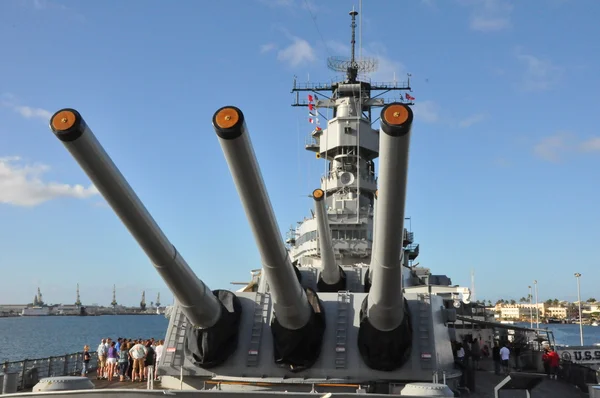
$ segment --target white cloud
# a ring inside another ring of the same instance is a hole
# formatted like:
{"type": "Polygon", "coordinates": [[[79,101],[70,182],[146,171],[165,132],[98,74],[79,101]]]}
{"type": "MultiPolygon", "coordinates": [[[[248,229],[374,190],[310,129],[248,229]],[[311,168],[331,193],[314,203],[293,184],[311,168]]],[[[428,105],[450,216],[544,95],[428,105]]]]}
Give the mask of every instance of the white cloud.
{"type": "Polygon", "coordinates": [[[87,188],[79,184],[73,185],[42,181],[41,176],[49,170],[49,166],[38,164],[22,164],[20,157],[5,157],[0,159],[0,203],[29,207],[38,205],[50,200],[63,197],[82,199],[88,198],[99,194],[95,186],[91,185],[87,188]]]}
{"type": "Polygon", "coordinates": [[[19,114],[23,117],[30,119],[39,119],[44,121],[49,122],[52,113],[46,109],[33,107],[29,106],[21,105],[16,102],[13,95],[7,93],[2,95],[0,101],[0,105],[11,109],[19,114]]]}
{"type": "Polygon", "coordinates": [[[563,70],[561,67],[555,65],[549,60],[540,58],[530,54],[524,53],[522,49],[517,48],[515,57],[525,65],[525,69],[522,82],[522,89],[526,91],[542,91],[547,90],[555,86],[562,76],[563,70]]]}
{"type": "Polygon", "coordinates": [[[427,101],[417,102],[412,107],[414,114],[417,119],[427,123],[434,123],[439,121],[439,106],[433,101],[425,100],[427,101]]]}
{"type": "Polygon", "coordinates": [[[263,54],[269,52],[277,48],[276,44],[272,43],[267,43],[260,46],[260,53],[263,54]]]}
{"type": "Polygon", "coordinates": [[[290,7],[294,5],[296,1],[292,0],[259,0],[259,2],[267,6],[272,7],[290,7]]]}
{"type": "Polygon", "coordinates": [[[291,36],[293,43],[279,51],[278,50],[277,58],[278,60],[286,63],[292,67],[296,67],[302,64],[315,62],[316,58],[315,52],[311,45],[305,40],[298,37],[291,36]]]}
{"type": "Polygon", "coordinates": [[[510,167],[512,164],[512,162],[508,159],[504,157],[497,157],[493,159],[493,164],[498,167],[505,168],[510,167]]]}
{"type": "Polygon", "coordinates": [[[600,153],[600,136],[592,137],[585,139],[578,138],[575,134],[567,132],[558,132],[554,134],[541,139],[533,146],[533,151],[536,156],[544,160],[557,163],[565,158],[565,157],[574,153],[600,153]]]}
{"type": "Polygon", "coordinates": [[[465,118],[458,123],[459,127],[463,128],[467,128],[486,119],[487,115],[483,113],[477,113],[479,114],[474,114],[465,118]]]}
{"type": "Polygon", "coordinates": [[[472,11],[470,17],[470,28],[475,31],[486,32],[500,31],[511,27],[511,21],[510,19],[513,7],[508,0],[460,0],[459,2],[472,8],[472,11]]]}
{"type": "Polygon", "coordinates": [[[260,3],[269,7],[276,8],[278,7],[291,9],[296,8],[300,8],[308,10],[312,13],[316,12],[320,8],[311,0],[258,0],[260,3]]]}
{"type": "Polygon", "coordinates": [[[62,4],[57,1],[45,0],[21,0],[19,3],[27,7],[33,8],[36,12],[47,12],[56,11],[60,12],[64,15],[80,22],[85,22],[85,17],[74,9],[62,4]]]}
{"type": "Polygon", "coordinates": [[[582,152],[600,152],[600,137],[594,137],[586,140],[580,143],[579,148],[582,152]]]}
{"type": "Polygon", "coordinates": [[[545,137],[535,144],[533,150],[535,155],[540,158],[544,160],[552,162],[556,162],[560,161],[562,152],[566,150],[568,146],[568,139],[570,135],[569,133],[560,132],[550,136],[545,137]]]}

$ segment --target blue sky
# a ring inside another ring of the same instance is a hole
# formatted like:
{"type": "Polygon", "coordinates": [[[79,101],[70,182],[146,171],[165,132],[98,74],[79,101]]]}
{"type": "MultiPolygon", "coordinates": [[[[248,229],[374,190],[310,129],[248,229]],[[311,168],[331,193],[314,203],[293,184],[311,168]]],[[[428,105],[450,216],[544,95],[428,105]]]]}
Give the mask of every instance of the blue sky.
{"type": "MultiPolygon", "coordinates": [[[[211,124],[212,113],[222,105],[238,105],[243,111],[282,232],[308,214],[312,204],[306,196],[316,187],[325,164],[301,148],[310,130],[304,109],[290,107],[292,79],[328,82],[335,74],[326,68],[327,55],[348,55],[350,10],[359,1],[257,0],[209,2],[109,1],[100,3],[50,0],[0,1],[0,208],[0,303],[28,303],[39,285],[47,302],[74,302],[76,284],[80,283],[83,302],[109,304],[114,283],[119,303],[138,304],[142,289],[151,301],[159,290],[165,304],[173,298],[141,249],[48,128],[49,115],[63,107],[77,108],[172,242],[210,288],[227,288],[230,281],[248,281],[250,269],[259,267],[259,257],[240,202],[211,124]]],[[[597,206],[600,189],[597,178],[600,161],[600,114],[598,110],[600,35],[600,4],[591,0],[556,0],[517,2],[498,0],[430,0],[365,2],[363,9],[363,55],[379,58],[379,69],[371,78],[385,82],[411,74],[416,116],[411,149],[407,211],[421,249],[420,264],[451,277],[454,283],[470,285],[470,269],[475,269],[477,299],[520,298],[535,278],[539,281],[539,298],[576,299],[575,272],[582,272],[582,296],[599,296],[598,251],[600,216],[597,206]]]]}

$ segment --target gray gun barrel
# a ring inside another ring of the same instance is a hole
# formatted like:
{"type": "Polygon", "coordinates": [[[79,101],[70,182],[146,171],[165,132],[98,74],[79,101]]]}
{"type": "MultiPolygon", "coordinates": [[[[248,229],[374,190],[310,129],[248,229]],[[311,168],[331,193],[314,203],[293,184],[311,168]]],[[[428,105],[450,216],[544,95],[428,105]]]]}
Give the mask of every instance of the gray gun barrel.
{"type": "Polygon", "coordinates": [[[264,273],[268,282],[273,298],[273,305],[277,319],[283,327],[292,330],[300,329],[306,325],[311,317],[312,311],[304,291],[297,278],[287,250],[283,242],[255,155],[247,129],[243,113],[236,107],[228,106],[219,109],[213,116],[213,125],[241,200],[261,256],[264,273]]]}
{"type": "Polygon", "coordinates": [[[401,103],[394,103],[386,106],[382,111],[380,130],[380,149],[377,208],[374,221],[374,251],[371,258],[371,286],[368,298],[368,320],[377,329],[383,331],[393,330],[400,326],[404,317],[404,306],[402,290],[402,264],[401,260],[404,225],[404,219],[410,136],[413,117],[412,109],[401,103]]]}
{"type": "Polygon", "coordinates": [[[321,189],[317,189],[313,191],[313,196],[315,204],[315,213],[319,238],[320,252],[322,265],[321,276],[324,282],[329,285],[333,285],[338,283],[341,277],[339,268],[336,264],[334,254],[330,228],[326,211],[324,197],[324,191],[321,189]]]}
{"type": "Polygon", "coordinates": [[[211,290],[200,280],[166,237],[99,142],[80,114],[75,109],[63,109],[53,115],[50,122],[50,129],[69,151],[110,205],[148,256],[157,270],[176,298],[184,313],[192,325],[202,328],[213,327],[220,320],[222,308],[221,304],[211,290]]]}

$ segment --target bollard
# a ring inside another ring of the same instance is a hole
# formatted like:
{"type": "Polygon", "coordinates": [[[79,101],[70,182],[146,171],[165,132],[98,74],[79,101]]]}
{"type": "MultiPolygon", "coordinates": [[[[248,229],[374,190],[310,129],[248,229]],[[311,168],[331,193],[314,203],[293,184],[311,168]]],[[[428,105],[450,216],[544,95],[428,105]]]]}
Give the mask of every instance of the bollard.
{"type": "Polygon", "coordinates": [[[13,372],[9,373],[4,373],[3,375],[3,379],[2,394],[12,394],[17,392],[18,386],[18,379],[19,373],[13,372]]]}

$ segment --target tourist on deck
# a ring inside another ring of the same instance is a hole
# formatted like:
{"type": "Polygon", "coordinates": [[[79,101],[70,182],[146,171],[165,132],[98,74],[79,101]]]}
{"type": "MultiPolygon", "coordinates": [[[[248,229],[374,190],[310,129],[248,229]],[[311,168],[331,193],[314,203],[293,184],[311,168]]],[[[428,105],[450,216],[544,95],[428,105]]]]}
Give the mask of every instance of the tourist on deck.
{"type": "Polygon", "coordinates": [[[551,348],[549,348],[548,357],[549,358],[550,378],[557,379],[559,368],[560,362],[560,358],[558,354],[551,348]]]}
{"type": "Polygon", "coordinates": [[[86,377],[88,373],[89,368],[89,364],[91,357],[89,350],[90,347],[86,344],[83,349],[84,350],[83,355],[82,371],[81,375],[82,377],[86,377]]]}
{"type": "Polygon", "coordinates": [[[504,343],[502,347],[499,352],[501,358],[503,370],[507,375],[509,372],[510,366],[509,368],[510,351],[508,347],[507,348],[507,343],[504,343]]]}
{"type": "Polygon", "coordinates": [[[158,378],[156,370],[163,353],[164,347],[164,342],[163,340],[159,340],[155,349],[156,354],[155,367],[154,373],[155,377],[155,380],[158,380],[158,378]]]}
{"type": "Polygon", "coordinates": [[[548,377],[551,378],[550,364],[549,351],[549,347],[544,347],[542,357],[542,361],[544,369],[545,372],[548,377]]]}
{"type": "Polygon", "coordinates": [[[146,347],[138,342],[131,348],[129,352],[133,359],[132,383],[136,380],[143,381],[144,377],[145,367],[145,359],[147,352],[146,347]]]}
{"type": "Polygon", "coordinates": [[[106,356],[107,350],[106,343],[106,339],[102,339],[100,344],[97,349],[97,372],[96,370],[97,375],[97,379],[101,379],[104,378],[104,374],[106,366],[106,356]]]}
{"type": "Polygon", "coordinates": [[[148,340],[145,345],[146,349],[145,367],[144,371],[144,375],[147,380],[154,379],[154,368],[156,355],[154,349],[152,348],[152,344],[151,340],[148,340]]]}
{"type": "Polygon", "coordinates": [[[471,352],[473,361],[473,365],[474,369],[479,370],[481,369],[480,365],[481,353],[481,349],[480,344],[478,339],[474,339],[472,344],[471,347],[471,352]]]}
{"type": "Polygon", "coordinates": [[[115,347],[116,343],[112,341],[110,346],[107,351],[107,377],[108,381],[112,381],[114,376],[117,363],[118,356],[118,352],[115,347]]]}
{"type": "Polygon", "coordinates": [[[125,380],[129,364],[129,352],[127,343],[121,342],[118,360],[119,379],[121,382],[125,380]]]}
{"type": "Polygon", "coordinates": [[[494,368],[495,374],[499,375],[500,374],[501,366],[501,362],[500,349],[499,345],[496,341],[492,350],[492,357],[494,364],[494,368]]]}
{"type": "Polygon", "coordinates": [[[127,376],[129,380],[133,380],[132,374],[133,370],[133,358],[129,352],[132,348],[134,344],[133,343],[130,338],[127,342],[127,350],[129,355],[127,371],[127,376]]]}

